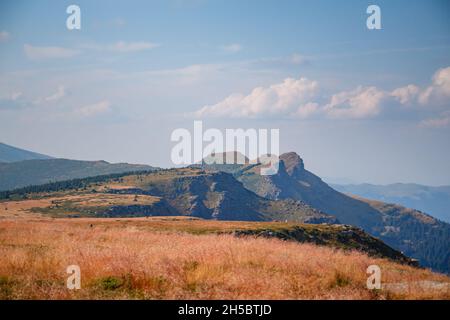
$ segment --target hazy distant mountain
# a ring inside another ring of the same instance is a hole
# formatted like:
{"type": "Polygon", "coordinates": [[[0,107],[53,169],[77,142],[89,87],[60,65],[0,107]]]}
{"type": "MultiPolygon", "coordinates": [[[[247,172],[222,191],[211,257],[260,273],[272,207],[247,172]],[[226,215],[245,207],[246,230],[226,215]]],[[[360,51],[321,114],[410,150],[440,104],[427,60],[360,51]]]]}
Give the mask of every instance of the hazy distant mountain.
{"type": "Polygon", "coordinates": [[[44,184],[50,182],[60,181],[108,174],[147,170],[151,170],[156,168],[145,165],[137,165],[124,163],[112,164],[105,161],[85,161],[61,159],[47,159],[45,160],[29,160],[6,163],[0,163],[0,190],[8,190],[26,186],[44,184]]]}
{"type": "Polygon", "coordinates": [[[51,159],[52,157],[45,155],[25,150],[8,145],[0,142],[0,162],[13,162],[26,160],[39,159],[51,159]]]}
{"type": "MultiPolygon", "coordinates": [[[[350,197],[333,189],[318,177],[305,169],[303,161],[296,153],[292,152],[281,155],[279,171],[276,175],[268,176],[263,176],[259,174],[261,166],[257,164],[242,165],[238,167],[224,166],[222,170],[230,172],[248,189],[263,197],[270,199],[288,199],[299,200],[323,212],[334,216],[342,223],[358,226],[373,235],[381,239],[391,246],[420,261],[421,265],[431,267],[437,270],[450,272],[450,224],[442,222],[422,212],[396,205],[359,198],[350,197]]],[[[200,166],[207,170],[221,170],[220,164],[211,166],[204,164],[200,166]]]]}
{"type": "Polygon", "coordinates": [[[450,186],[446,186],[434,187],[415,184],[411,184],[395,183],[397,184],[384,185],[362,184],[352,184],[348,185],[332,184],[332,187],[341,192],[357,195],[362,197],[392,203],[396,203],[411,208],[417,209],[426,212],[443,221],[450,222],[450,186]]]}

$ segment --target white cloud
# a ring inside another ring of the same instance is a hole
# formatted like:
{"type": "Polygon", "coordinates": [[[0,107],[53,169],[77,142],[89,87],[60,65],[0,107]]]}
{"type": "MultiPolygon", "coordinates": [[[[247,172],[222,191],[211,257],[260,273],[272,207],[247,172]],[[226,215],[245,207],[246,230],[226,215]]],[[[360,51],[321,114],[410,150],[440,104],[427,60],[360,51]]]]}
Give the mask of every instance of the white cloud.
{"type": "Polygon", "coordinates": [[[19,91],[14,91],[16,92],[12,92],[10,96],[10,100],[15,101],[19,99],[23,94],[23,93],[19,91]]]}
{"type": "Polygon", "coordinates": [[[393,90],[391,95],[402,104],[411,106],[420,105],[427,105],[432,104],[434,105],[447,104],[450,96],[450,67],[437,70],[433,77],[431,84],[425,88],[421,88],[415,85],[410,85],[393,90]]]}
{"type": "Polygon", "coordinates": [[[297,117],[301,119],[305,119],[310,117],[320,112],[320,107],[318,103],[310,102],[298,107],[298,109],[291,115],[297,117]]]}
{"type": "Polygon", "coordinates": [[[423,91],[420,96],[419,101],[421,104],[432,103],[447,103],[450,96],[450,67],[446,67],[448,68],[443,68],[437,71],[434,75],[432,80],[432,84],[423,91]]]}
{"type": "Polygon", "coordinates": [[[23,101],[22,96],[23,98],[23,93],[20,91],[12,91],[8,92],[0,93],[0,110],[5,109],[16,109],[23,106],[23,101]]]}
{"type": "Polygon", "coordinates": [[[333,118],[351,118],[358,119],[370,117],[373,117],[379,114],[381,110],[381,102],[386,96],[386,94],[375,87],[365,87],[359,86],[358,88],[352,91],[346,91],[333,95],[329,103],[324,108],[327,115],[333,118]]]}
{"type": "Polygon", "coordinates": [[[105,113],[111,111],[111,105],[109,101],[105,100],[97,103],[81,107],[75,110],[75,114],[76,114],[83,117],[90,117],[105,113]]]}
{"type": "Polygon", "coordinates": [[[412,103],[416,101],[420,94],[421,90],[418,86],[414,85],[409,85],[404,87],[398,88],[392,91],[391,95],[403,105],[407,105],[412,103]]]}
{"type": "Polygon", "coordinates": [[[95,44],[84,45],[83,48],[104,51],[123,53],[135,52],[140,51],[152,49],[160,46],[160,44],[142,41],[136,42],[131,42],[119,41],[115,43],[103,45],[95,44]]]}
{"type": "Polygon", "coordinates": [[[293,64],[299,65],[297,64],[302,64],[309,61],[307,57],[304,56],[297,53],[295,53],[287,60],[293,64]]]}
{"type": "MultiPolygon", "coordinates": [[[[402,112],[414,112],[414,108],[400,109],[400,105],[408,106],[429,105],[433,108],[427,108],[429,113],[438,111],[442,112],[442,107],[448,108],[450,95],[450,67],[438,70],[434,75],[430,86],[423,88],[412,84],[389,91],[385,91],[373,86],[366,87],[359,86],[352,90],[344,91],[333,94],[328,98],[318,95],[318,82],[302,78],[298,79],[287,78],[283,82],[266,87],[258,87],[252,90],[249,94],[233,93],[218,103],[204,106],[193,114],[198,117],[246,117],[250,118],[274,116],[291,116],[302,119],[318,115],[324,116],[335,119],[359,119],[374,118],[389,110],[396,112],[395,108],[402,112]],[[319,104],[318,99],[327,99],[327,103],[319,104]]],[[[431,121],[427,124],[443,124],[446,120],[437,121],[431,121]]],[[[302,64],[302,58],[293,56],[293,59],[302,64]]]]}
{"type": "Polygon", "coordinates": [[[449,127],[450,125],[450,111],[446,112],[445,112],[440,116],[442,117],[429,119],[424,120],[419,123],[419,126],[425,128],[440,128],[449,127]]]}
{"type": "Polygon", "coordinates": [[[24,44],[24,50],[26,55],[29,59],[36,60],[46,59],[63,58],[69,58],[79,54],[81,51],[61,47],[57,47],[53,46],[45,47],[33,46],[28,44],[24,44]]]}
{"type": "Polygon", "coordinates": [[[225,45],[221,47],[223,51],[230,53],[236,53],[242,50],[242,45],[241,45],[237,43],[232,43],[234,44],[225,45]]]}
{"type": "Polygon", "coordinates": [[[132,52],[146,50],[155,48],[161,45],[159,45],[159,44],[147,42],[130,42],[128,43],[123,41],[119,41],[109,47],[109,50],[117,52],[132,52]]]}
{"type": "Polygon", "coordinates": [[[60,86],[57,88],[57,92],[49,96],[44,98],[45,101],[49,101],[49,102],[53,101],[57,101],[64,97],[65,95],[65,88],[64,86],[60,86]]]}
{"type": "Polygon", "coordinates": [[[5,31],[0,31],[0,42],[4,42],[8,40],[9,40],[10,36],[9,32],[5,31]]]}
{"type": "MultiPolygon", "coordinates": [[[[209,106],[205,106],[196,112],[196,116],[206,116],[255,117],[275,115],[287,115],[293,112],[302,113],[299,109],[304,105],[312,102],[309,100],[315,97],[318,87],[317,82],[302,78],[298,79],[288,78],[281,83],[275,84],[268,87],[256,87],[249,95],[237,94],[232,94],[219,103],[209,106]]],[[[310,112],[313,107],[310,104],[307,108],[310,112]]]]}
{"type": "Polygon", "coordinates": [[[65,87],[61,85],[57,87],[56,92],[48,96],[44,97],[40,97],[34,100],[33,103],[33,104],[37,105],[41,105],[47,102],[54,102],[58,101],[64,97],[65,97],[66,93],[65,87]]]}

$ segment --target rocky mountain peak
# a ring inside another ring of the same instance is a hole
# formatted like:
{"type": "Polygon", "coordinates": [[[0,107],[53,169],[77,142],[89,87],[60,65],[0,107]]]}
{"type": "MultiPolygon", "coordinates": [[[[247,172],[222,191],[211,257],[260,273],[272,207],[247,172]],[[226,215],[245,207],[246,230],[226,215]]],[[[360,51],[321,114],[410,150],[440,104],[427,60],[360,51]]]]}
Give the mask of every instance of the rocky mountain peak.
{"type": "Polygon", "coordinates": [[[287,172],[290,176],[294,176],[299,173],[300,173],[305,170],[303,161],[300,157],[296,152],[287,152],[289,153],[285,153],[280,156],[280,160],[283,161],[285,167],[287,172]]]}

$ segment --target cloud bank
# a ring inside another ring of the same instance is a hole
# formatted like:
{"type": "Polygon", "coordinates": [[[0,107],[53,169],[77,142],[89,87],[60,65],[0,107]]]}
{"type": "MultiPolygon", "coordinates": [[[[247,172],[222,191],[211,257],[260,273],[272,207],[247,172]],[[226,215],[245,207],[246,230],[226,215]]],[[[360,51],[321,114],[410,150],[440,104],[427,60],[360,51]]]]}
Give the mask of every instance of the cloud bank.
{"type": "Polygon", "coordinates": [[[396,108],[401,111],[414,109],[421,110],[428,110],[435,113],[436,119],[424,119],[419,125],[423,127],[444,127],[450,125],[450,116],[449,112],[450,104],[450,66],[436,71],[429,86],[421,87],[411,84],[388,91],[372,86],[368,87],[360,86],[351,90],[338,92],[324,98],[320,93],[318,82],[305,78],[287,78],[283,82],[264,87],[254,88],[249,94],[233,93],[223,100],[211,105],[207,105],[201,108],[193,114],[197,117],[263,118],[268,117],[294,117],[304,119],[318,116],[335,119],[365,119],[378,117],[384,114],[391,108],[396,108]]]}

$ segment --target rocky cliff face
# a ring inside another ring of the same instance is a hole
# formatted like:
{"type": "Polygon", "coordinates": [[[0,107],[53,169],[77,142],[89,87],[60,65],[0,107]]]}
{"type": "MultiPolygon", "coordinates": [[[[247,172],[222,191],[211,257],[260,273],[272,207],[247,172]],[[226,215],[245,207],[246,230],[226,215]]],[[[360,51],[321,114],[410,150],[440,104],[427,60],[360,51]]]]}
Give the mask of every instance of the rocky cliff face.
{"type": "Polygon", "coordinates": [[[138,188],[119,191],[156,196],[165,199],[169,205],[181,215],[188,215],[208,219],[254,221],[269,221],[274,220],[283,221],[287,220],[299,222],[318,223],[338,223],[337,219],[332,216],[325,214],[319,210],[311,207],[304,202],[288,199],[273,200],[264,198],[247,189],[229,173],[221,172],[206,172],[200,169],[191,168],[187,169],[169,170],[148,175],[138,188]]]}
{"type": "MultiPolygon", "coordinates": [[[[260,176],[260,165],[244,165],[232,171],[233,175],[248,189],[263,197],[274,200],[283,200],[290,199],[298,201],[327,214],[334,216],[342,223],[356,226],[381,239],[391,246],[419,260],[422,265],[446,272],[450,272],[450,225],[442,222],[428,215],[416,210],[360,198],[356,198],[340,193],[329,186],[317,176],[305,169],[304,161],[294,151],[280,156],[280,164],[278,174],[270,176],[260,176]]],[[[216,165],[215,167],[202,166],[207,170],[217,170],[221,167],[216,165]]]]}

